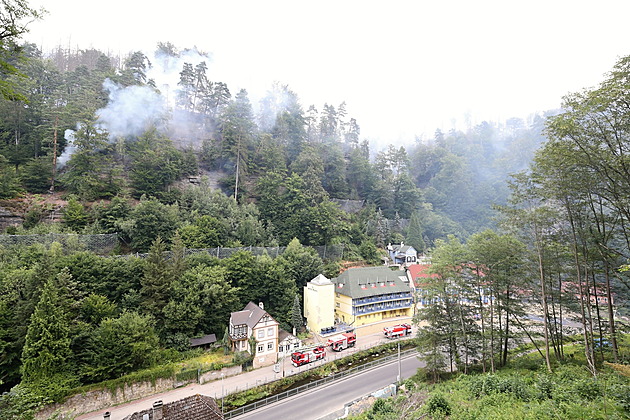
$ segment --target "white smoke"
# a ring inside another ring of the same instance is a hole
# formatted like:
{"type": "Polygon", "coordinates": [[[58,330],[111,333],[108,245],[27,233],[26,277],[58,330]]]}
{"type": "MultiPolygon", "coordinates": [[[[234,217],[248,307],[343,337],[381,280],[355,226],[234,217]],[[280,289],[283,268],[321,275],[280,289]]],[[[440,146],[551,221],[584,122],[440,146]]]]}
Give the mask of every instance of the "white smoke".
{"type": "MultiPolygon", "coordinates": [[[[212,61],[210,55],[200,52],[195,48],[191,49],[186,49],[174,55],[170,55],[160,51],[156,51],[151,60],[152,65],[146,72],[147,79],[153,80],[156,86],[164,98],[169,109],[175,108],[177,93],[179,89],[180,74],[183,69],[185,63],[189,63],[194,67],[203,62],[207,64],[212,61]]],[[[208,76],[211,81],[212,77],[208,76]]]]}
{"type": "Polygon", "coordinates": [[[151,127],[161,128],[166,115],[166,104],[163,97],[151,87],[134,85],[123,87],[107,79],[103,82],[103,88],[109,92],[109,101],[107,107],[97,110],[98,124],[109,133],[110,140],[122,137],[139,136],[151,127]]]}
{"type": "MultiPolygon", "coordinates": [[[[199,141],[200,116],[190,115],[177,108],[176,103],[179,87],[180,74],[186,62],[194,67],[203,61],[207,64],[212,60],[209,55],[192,48],[171,55],[158,51],[149,60],[152,64],[146,71],[147,78],[155,83],[155,88],[149,85],[139,86],[135,85],[124,87],[107,78],[103,83],[103,89],[108,92],[108,105],[96,111],[97,121],[97,129],[107,131],[110,143],[119,138],[130,139],[141,135],[151,128],[155,128],[161,133],[172,136],[172,140],[181,145],[193,144],[199,141]]],[[[74,142],[76,132],[68,129],[65,135],[67,146],[57,161],[60,168],[66,164],[77,148],[74,142]]],[[[213,79],[207,71],[208,79],[213,79]]]]}
{"type": "Polygon", "coordinates": [[[57,169],[60,169],[64,167],[70,158],[73,153],[77,150],[77,146],[74,144],[75,136],[75,131],[70,129],[66,129],[64,133],[64,137],[66,141],[66,145],[62,154],[57,158],[56,163],[57,169]]]}

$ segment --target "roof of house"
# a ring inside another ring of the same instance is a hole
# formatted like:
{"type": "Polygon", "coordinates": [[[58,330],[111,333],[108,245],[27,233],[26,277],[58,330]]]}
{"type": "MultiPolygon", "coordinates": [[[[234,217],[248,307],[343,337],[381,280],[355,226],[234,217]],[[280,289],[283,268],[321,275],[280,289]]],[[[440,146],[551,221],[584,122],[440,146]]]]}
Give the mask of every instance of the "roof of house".
{"type": "Polygon", "coordinates": [[[418,278],[436,278],[440,276],[435,273],[431,273],[430,270],[431,264],[413,264],[406,268],[414,280],[418,278]]]}
{"type": "Polygon", "coordinates": [[[279,331],[279,342],[281,342],[285,340],[286,339],[300,339],[291,333],[284,330],[280,328],[279,331]]]}
{"type": "Polygon", "coordinates": [[[335,292],[354,298],[374,296],[392,293],[409,292],[411,290],[404,272],[398,270],[394,271],[386,267],[364,267],[362,268],[354,268],[346,270],[336,278],[332,280],[335,285],[335,292]]]}
{"type": "Polygon", "coordinates": [[[413,252],[416,252],[415,248],[409,245],[400,244],[398,245],[392,245],[392,251],[395,253],[402,254],[406,254],[409,250],[413,250],[413,252]]]}
{"type": "Polygon", "coordinates": [[[328,285],[333,283],[326,277],[322,274],[319,274],[319,275],[310,281],[310,283],[312,283],[316,285],[328,285]]]}
{"type": "Polygon", "coordinates": [[[242,311],[234,312],[231,315],[231,325],[241,325],[246,324],[250,328],[254,328],[263,317],[264,316],[269,314],[257,305],[250,301],[242,311]]]}
{"type": "MultiPolygon", "coordinates": [[[[216,420],[223,420],[224,417],[214,399],[208,396],[196,394],[174,402],[168,403],[162,405],[162,419],[167,420],[186,420],[193,419],[216,420]]],[[[145,419],[152,420],[157,419],[154,416],[155,411],[153,407],[127,416],[122,420],[141,420],[145,419]]]]}
{"type": "Polygon", "coordinates": [[[192,347],[203,346],[201,345],[211,344],[216,342],[216,338],[215,334],[210,334],[197,338],[191,338],[190,341],[190,346],[192,347]]]}

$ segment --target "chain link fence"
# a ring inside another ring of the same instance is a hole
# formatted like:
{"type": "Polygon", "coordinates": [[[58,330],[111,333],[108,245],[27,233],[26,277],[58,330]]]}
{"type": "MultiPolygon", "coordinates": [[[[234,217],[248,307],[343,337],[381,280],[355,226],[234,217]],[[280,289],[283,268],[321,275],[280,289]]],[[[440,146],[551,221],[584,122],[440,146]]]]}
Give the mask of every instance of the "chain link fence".
{"type": "Polygon", "coordinates": [[[83,250],[92,252],[99,255],[106,255],[112,252],[118,244],[118,234],[91,234],[87,235],[73,234],[61,234],[49,233],[51,234],[31,235],[0,235],[0,246],[5,247],[26,247],[37,244],[48,246],[55,242],[60,243],[65,251],[79,251],[83,250]]]}
{"type": "MultiPolygon", "coordinates": [[[[266,254],[273,258],[275,258],[284,253],[287,247],[256,247],[251,246],[247,247],[224,248],[222,247],[199,249],[185,249],[185,256],[205,253],[220,259],[228,258],[232,255],[240,251],[250,252],[255,256],[260,256],[266,254]]],[[[344,243],[335,245],[313,246],[307,248],[313,248],[323,260],[328,260],[343,259],[345,247],[344,243]]],[[[132,255],[142,258],[148,257],[148,253],[140,253],[132,255]]]]}
{"type": "MultiPolygon", "coordinates": [[[[66,251],[90,251],[99,255],[106,255],[111,253],[118,244],[118,234],[90,234],[86,235],[74,234],[51,234],[38,235],[0,235],[0,247],[25,247],[37,244],[48,246],[55,242],[60,243],[66,251]]],[[[226,248],[222,247],[199,249],[185,249],[185,255],[190,255],[204,253],[214,256],[220,259],[228,258],[235,253],[241,251],[251,252],[255,257],[266,254],[274,258],[284,253],[287,247],[249,247],[226,248]]],[[[345,244],[317,246],[309,247],[315,250],[322,259],[328,260],[343,259],[345,244]]],[[[132,255],[142,258],[146,257],[149,253],[137,253],[132,255]]]]}

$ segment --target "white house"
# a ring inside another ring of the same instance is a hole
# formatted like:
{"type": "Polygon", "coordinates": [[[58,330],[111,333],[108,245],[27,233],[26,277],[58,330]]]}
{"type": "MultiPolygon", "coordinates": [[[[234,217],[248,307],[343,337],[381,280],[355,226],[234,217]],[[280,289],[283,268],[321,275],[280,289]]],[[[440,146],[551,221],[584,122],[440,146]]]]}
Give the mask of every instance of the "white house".
{"type": "Polygon", "coordinates": [[[417,252],[413,246],[403,244],[402,241],[400,245],[396,245],[388,244],[387,248],[389,257],[393,262],[395,264],[399,264],[402,266],[408,266],[417,263],[418,257],[417,252]]]}
{"type": "Polygon", "coordinates": [[[243,310],[238,312],[233,312],[230,317],[229,329],[229,333],[232,349],[234,351],[246,351],[251,354],[249,342],[249,338],[254,338],[256,345],[253,363],[253,367],[256,368],[273,364],[277,362],[278,358],[279,323],[274,319],[265,311],[262,302],[258,306],[250,301],[243,310]]]}
{"type": "Polygon", "coordinates": [[[278,359],[285,357],[290,357],[291,353],[302,347],[303,343],[301,339],[294,335],[280,328],[279,334],[278,359]]]}

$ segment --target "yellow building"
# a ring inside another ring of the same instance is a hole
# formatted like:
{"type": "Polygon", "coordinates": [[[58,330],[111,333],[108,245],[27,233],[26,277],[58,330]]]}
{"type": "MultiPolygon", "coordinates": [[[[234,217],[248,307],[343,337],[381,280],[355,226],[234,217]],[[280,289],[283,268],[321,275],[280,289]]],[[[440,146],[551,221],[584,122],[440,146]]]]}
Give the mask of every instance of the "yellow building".
{"type": "Polygon", "coordinates": [[[335,317],[334,302],[335,304],[335,289],[333,283],[327,278],[321,274],[306,284],[304,288],[304,315],[307,320],[307,326],[310,331],[319,332],[324,328],[332,327],[334,325],[335,317]]]}
{"type": "Polygon", "coordinates": [[[338,277],[331,280],[334,286],[335,317],[337,322],[347,324],[356,328],[366,325],[391,321],[392,325],[398,321],[403,322],[402,318],[407,318],[406,323],[413,314],[413,300],[412,291],[405,273],[398,270],[394,271],[386,267],[364,267],[362,268],[351,268],[342,273],[338,277]]]}

